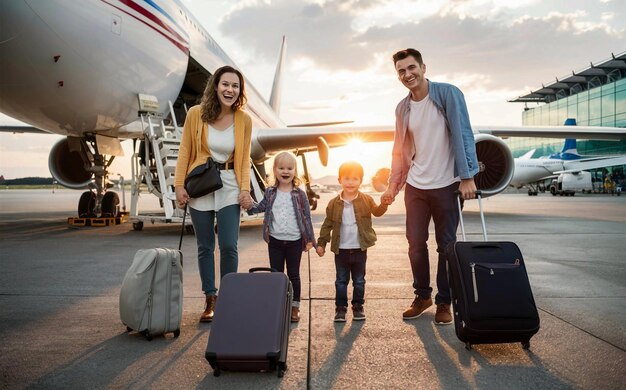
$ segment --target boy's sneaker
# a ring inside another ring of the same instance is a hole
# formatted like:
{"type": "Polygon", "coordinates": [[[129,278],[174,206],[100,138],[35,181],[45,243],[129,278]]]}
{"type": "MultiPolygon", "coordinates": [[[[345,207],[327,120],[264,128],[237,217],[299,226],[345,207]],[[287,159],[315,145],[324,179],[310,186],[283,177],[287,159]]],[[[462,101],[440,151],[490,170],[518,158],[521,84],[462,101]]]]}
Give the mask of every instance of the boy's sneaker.
{"type": "Polygon", "coordinates": [[[346,317],[347,307],[345,306],[336,306],[334,321],[335,322],[346,322],[346,317]]]}
{"type": "Polygon", "coordinates": [[[352,307],[353,316],[353,320],[365,320],[366,316],[365,317],[364,309],[362,304],[353,304],[352,307]]]}
{"type": "Polygon", "coordinates": [[[431,297],[425,298],[420,296],[416,296],[416,297],[412,303],[410,308],[404,311],[403,315],[403,319],[405,320],[418,318],[423,312],[433,304],[431,297]]]}
{"type": "Polygon", "coordinates": [[[437,305],[436,313],[435,318],[435,325],[447,325],[451,324],[453,319],[450,308],[450,304],[443,303],[437,305]]]}

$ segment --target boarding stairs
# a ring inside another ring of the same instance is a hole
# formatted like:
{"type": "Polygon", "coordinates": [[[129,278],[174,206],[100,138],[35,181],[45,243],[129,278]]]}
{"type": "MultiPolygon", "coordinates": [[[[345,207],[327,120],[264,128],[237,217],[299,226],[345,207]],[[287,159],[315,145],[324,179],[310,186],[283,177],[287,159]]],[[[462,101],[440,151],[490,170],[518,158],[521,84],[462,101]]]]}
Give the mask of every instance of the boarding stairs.
{"type": "Polygon", "coordinates": [[[164,118],[158,114],[148,113],[140,113],[140,120],[144,133],[143,140],[139,146],[139,150],[135,149],[132,159],[131,203],[130,214],[130,219],[135,230],[141,230],[145,222],[158,222],[171,223],[182,222],[183,210],[176,207],[174,183],[175,171],[179,147],[182,136],[182,128],[176,122],[172,103],[169,101],[171,124],[167,124],[164,118]],[[154,195],[159,198],[161,211],[142,212],[139,207],[139,197],[145,193],[154,195]]]}
{"type": "MultiPolygon", "coordinates": [[[[176,207],[174,179],[179,148],[182,137],[183,128],[177,124],[173,106],[169,101],[170,114],[167,121],[161,115],[145,112],[140,114],[141,125],[144,130],[143,139],[138,148],[134,148],[134,152],[131,161],[132,178],[131,183],[131,201],[129,218],[133,225],[133,230],[142,230],[145,222],[156,223],[182,223],[184,210],[176,207]],[[155,195],[159,200],[160,210],[141,211],[139,205],[139,199],[142,194],[155,195]]],[[[254,197],[258,202],[262,199],[265,187],[265,183],[257,169],[251,164],[251,191],[254,197]]],[[[263,214],[250,214],[242,209],[240,217],[241,222],[263,219],[263,214]]],[[[188,224],[187,231],[193,231],[192,225],[188,224]]]]}

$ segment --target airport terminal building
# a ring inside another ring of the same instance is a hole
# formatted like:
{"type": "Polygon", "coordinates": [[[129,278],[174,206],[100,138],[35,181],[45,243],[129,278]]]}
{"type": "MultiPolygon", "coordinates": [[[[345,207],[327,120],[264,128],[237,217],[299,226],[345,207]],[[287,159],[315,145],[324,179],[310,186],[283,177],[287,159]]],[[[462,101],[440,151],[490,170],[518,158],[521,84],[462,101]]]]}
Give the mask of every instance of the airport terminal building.
{"type": "MultiPolygon", "coordinates": [[[[522,124],[526,126],[539,125],[563,125],[567,118],[574,118],[579,126],[603,126],[626,127],[626,52],[617,55],[611,54],[610,58],[591,65],[580,71],[573,71],[571,75],[558,78],[553,82],[525,95],[509,100],[509,102],[523,102],[525,106],[522,116],[522,124]]],[[[563,139],[511,138],[506,140],[515,158],[534,148],[537,149],[533,157],[546,156],[560,151],[563,146],[563,139]]],[[[626,154],[626,140],[612,141],[578,140],[577,145],[578,152],[583,155],[603,155],[626,154]]],[[[625,166],[608,168],[608,172],[595,172],[597,176],[611,173],[614,177],[624,180],[625,166]]]]}

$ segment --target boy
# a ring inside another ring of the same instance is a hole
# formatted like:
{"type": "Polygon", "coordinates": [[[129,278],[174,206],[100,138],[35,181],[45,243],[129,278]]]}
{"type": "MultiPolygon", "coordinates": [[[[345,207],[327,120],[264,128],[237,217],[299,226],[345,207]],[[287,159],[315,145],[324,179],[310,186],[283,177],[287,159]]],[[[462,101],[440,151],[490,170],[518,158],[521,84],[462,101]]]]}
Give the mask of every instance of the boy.
{"type": "Polygon", "coordinates": [[[345,322],[348,301],[347,294],[347,287],[351,274],[353,285],[352,308],[354,320],[365,320],[365,314],[363,308],[367,253],[367,249],[375,244],[376,234],[372,227],[371,215],[382,216],[387,210],[388,206],[382,204],[378,207],[371,196],[361,193],[359,189],[363,178],[363,168],[358,162],[345,162],[340,166],[338,180],[342,187],[342,192],[330,201],[326,210],[326,217],[321,228],[318,243],[317,252],[320,257],[325,254],[326,243],[331,242],[331,250],[335,255],[336,279],[336,308],[334,322],[345,322]]]}

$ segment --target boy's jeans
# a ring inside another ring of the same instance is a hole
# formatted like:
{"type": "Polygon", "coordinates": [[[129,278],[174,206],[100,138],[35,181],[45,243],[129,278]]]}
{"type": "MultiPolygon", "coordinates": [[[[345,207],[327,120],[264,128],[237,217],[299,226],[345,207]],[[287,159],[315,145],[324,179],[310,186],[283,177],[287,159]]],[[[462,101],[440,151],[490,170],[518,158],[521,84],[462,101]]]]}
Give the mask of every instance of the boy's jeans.
{"type": "Polygon", "coordinates": [[[364,304],[364,293],[366,268],[367,250],[353,249],[339,249],[339,253],[335,255],[336,277],[336,297],[335,302],[337,306],[348,306],[347,288],[350,280],[350,274],[352,277],[353,291],[352,304],[364,304]]]}

